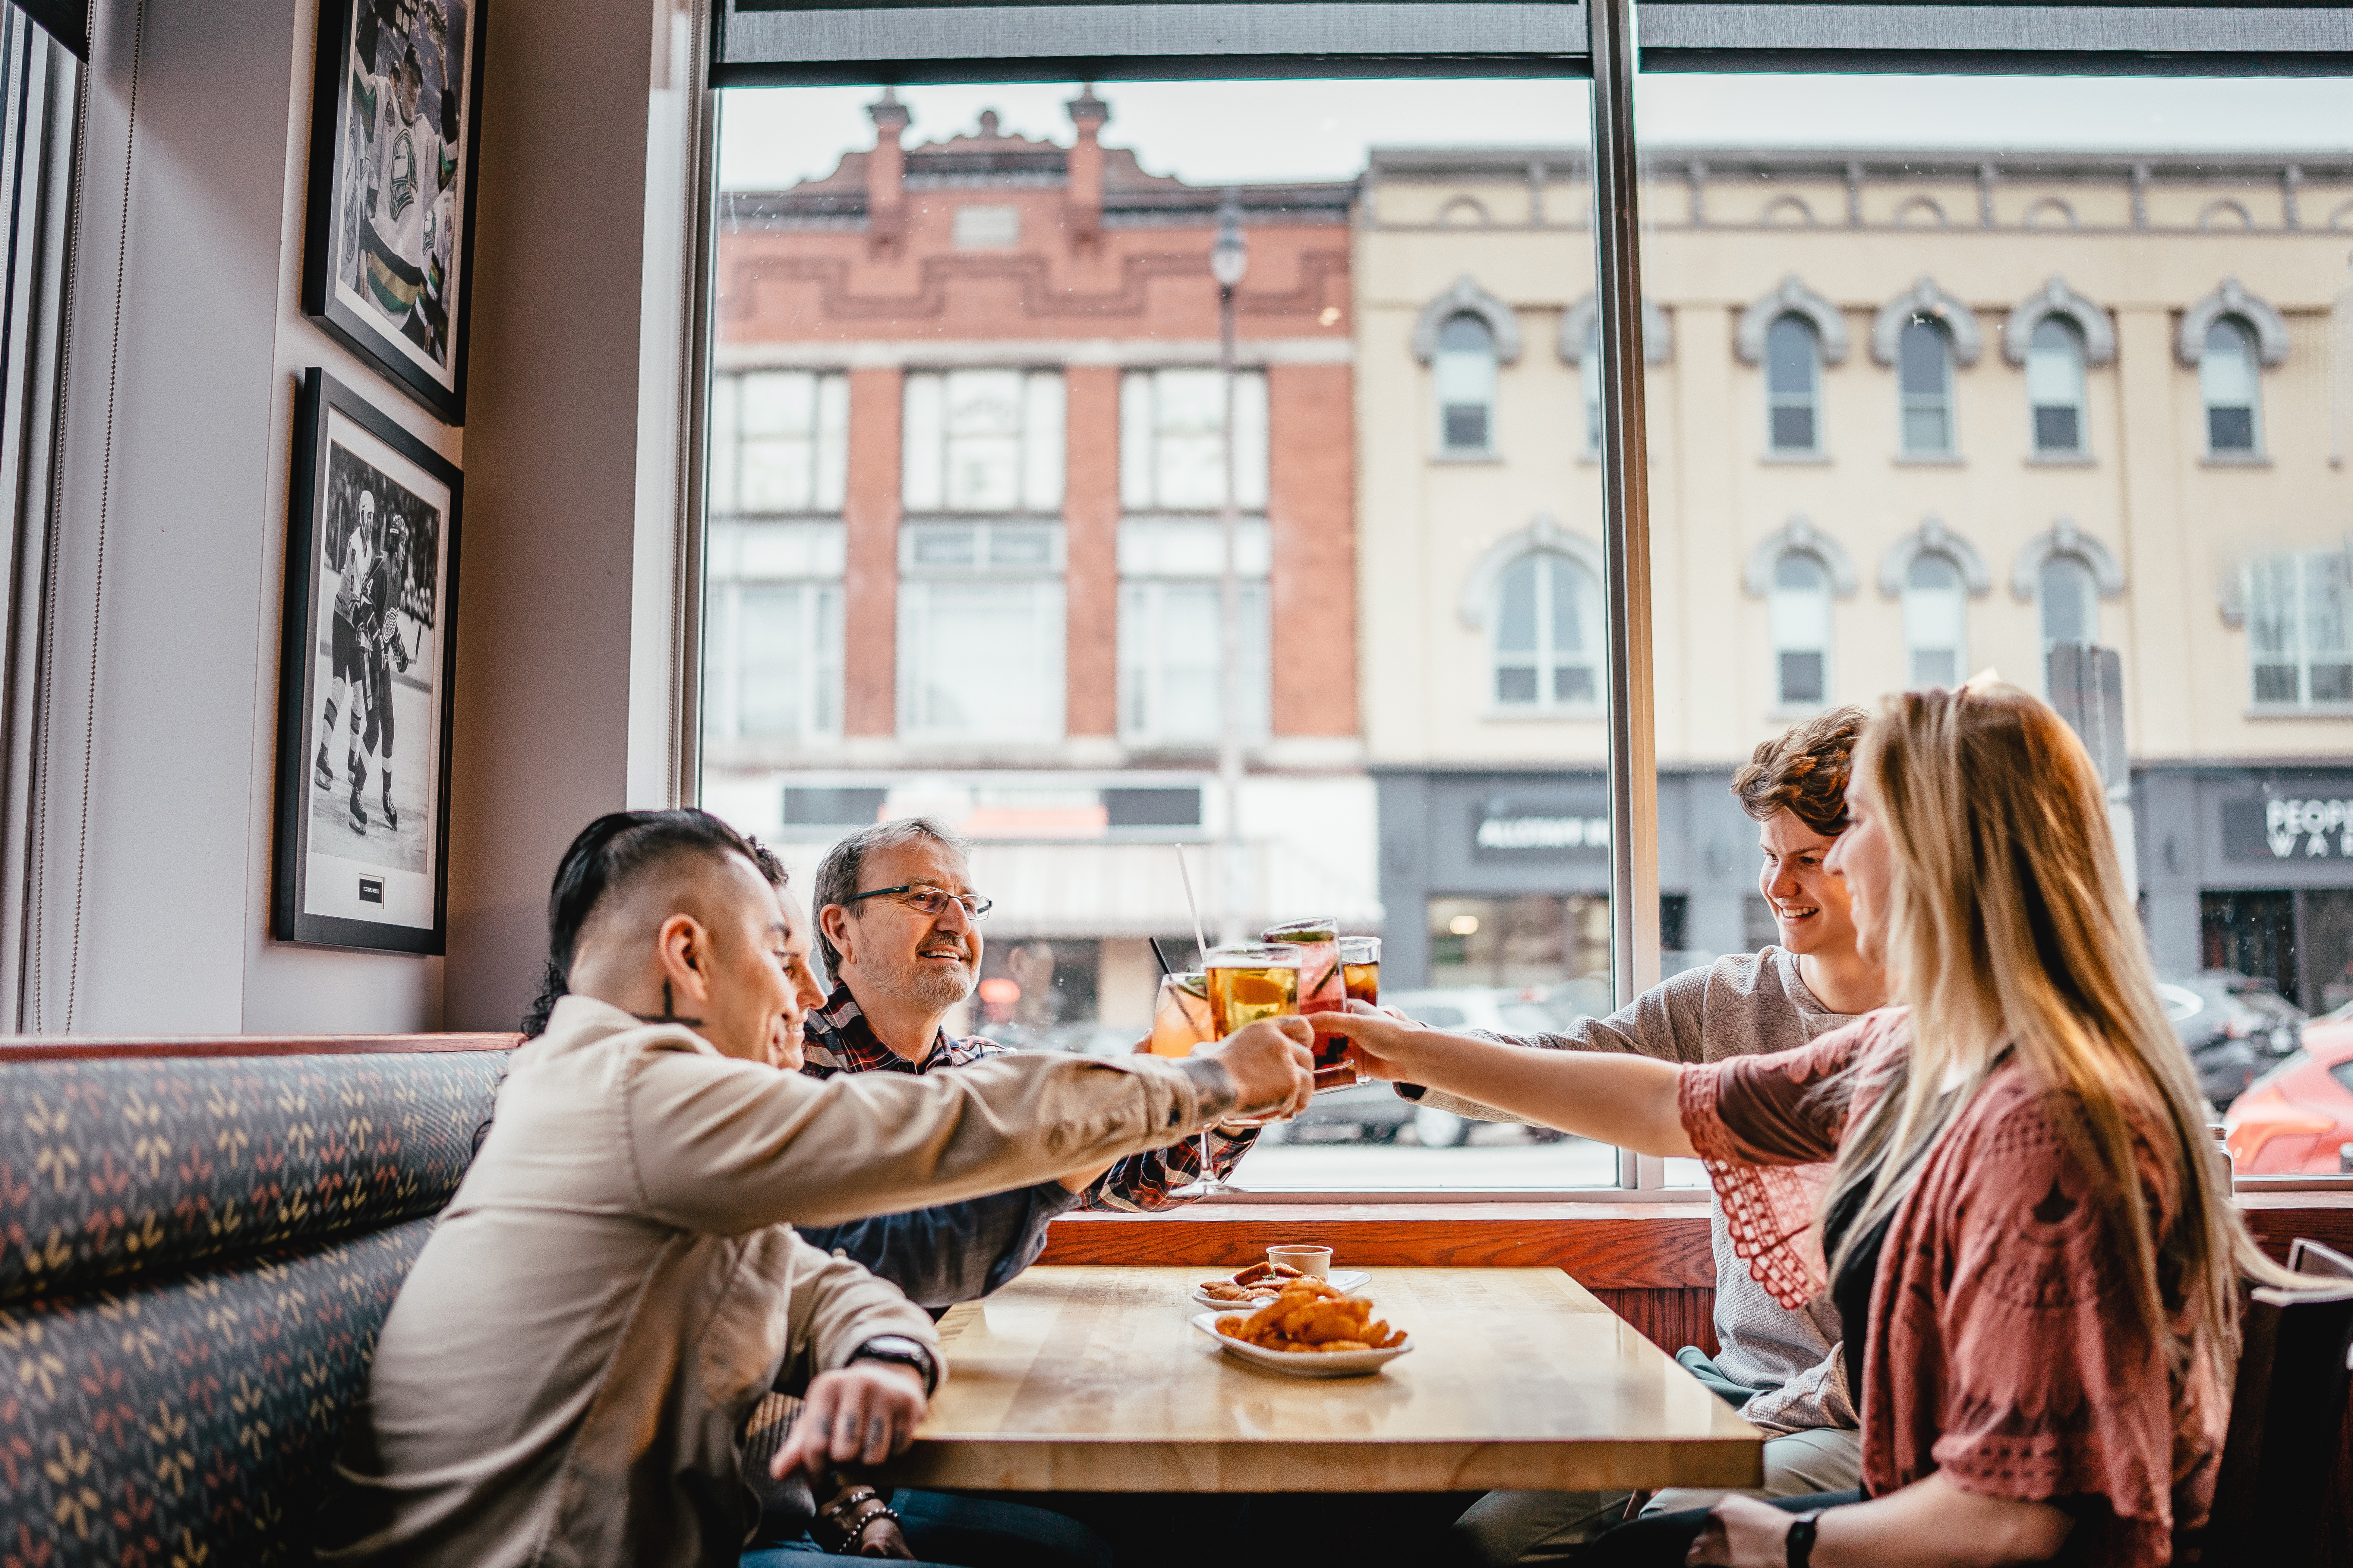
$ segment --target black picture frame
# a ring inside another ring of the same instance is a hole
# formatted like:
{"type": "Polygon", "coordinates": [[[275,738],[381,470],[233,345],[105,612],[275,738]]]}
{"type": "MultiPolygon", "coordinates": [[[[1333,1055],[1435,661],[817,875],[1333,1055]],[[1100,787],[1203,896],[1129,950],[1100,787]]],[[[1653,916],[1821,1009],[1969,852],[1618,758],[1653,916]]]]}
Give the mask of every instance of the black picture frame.
{"type": "Polygon", "coordinates": [[[314,367],[305,372],[298,395],[289,515],[280,664],[272,936],[282,942],[437,955],[446,952],[450,733],[457,669],[456,622],[463,473],[349,387],[314,367]]]}
{"type": "Polygon", "coordinates": [[[464,421],[486,0],[322,0],[319,20],[301,290],[302,313],[442,420],[459,426],[464,421]],[[416,114],[401,123],[403,60],[413,53],[420,63],[416,114]],[[376,221],[382,213],[396,213],[388,237],[376,221]],[[448,79],[452,61],[463,73],[454,93],[448,79]],[[385,180],[385,167],[409,172],[385,180]]]}

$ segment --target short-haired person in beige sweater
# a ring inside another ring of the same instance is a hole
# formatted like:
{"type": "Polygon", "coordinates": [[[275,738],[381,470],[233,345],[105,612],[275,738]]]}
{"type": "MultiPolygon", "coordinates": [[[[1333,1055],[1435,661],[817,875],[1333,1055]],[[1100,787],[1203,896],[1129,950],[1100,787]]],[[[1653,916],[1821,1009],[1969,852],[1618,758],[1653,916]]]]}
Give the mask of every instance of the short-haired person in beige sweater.
{"type": "MultiPolygon", "coordinates": [[[[1732,785],[1746,813],[1759,823],[1760,890],[1773,910],[1780,942],[1670,978],[1609,1018],[1581,1018],[1564,1034],[1503,1037],[1522,1045],[1554,1049],[1626,1052],[1688,1065],[1797,1047],[1884,1004],[1889,982],[1880,967],[1861,956],[1843,879],[1826,871],[1822,861],[1846,826],[1845,791],[1854,746],[1869,716],[1855,707],[1824,712],[1759,745],[1732,785]]],[[[1857,1411],[1843,1372],[1838,1316],[1825,1294],[1793,1311],[1774,1301],[1734,1252],[1721,1205],[1711,1198],[1711,1239],[1717,1271],[1714,1320],[1720,1348],[1712,1359],[1687,1346],[1678,1359],[1766,1432],[1764,1496],[1804,1495],[1854,1487],[1861,1465],[1857,1411]]],[[[1625,1516],[1629,1492],[1496,1492],[1477,1502],[1455,1526],[1459,1541],[1483,1565],[1570,1561],[1584,1542],[1625,1516]]],[[[1430,1090],[1402,1090],[1440,1108],[1480,1119],[1517,1120],[1504,1112],[1430,1090]]],[[[1700,1493],[1661,1492],[1652,1509],[1704,1507],[1700,1493]]]]}
{"type": "Polygon", "coordinates": [[[774,1473],[881,1462],[906,1444],[944,1371],[931,1319],[891,1284],[801,1241],[792,1230],[1020,1186],[1192,1136],[1232,1114],[1295,1112],[1313,1094],[1305,1023],[1271,1019],[1181,1061],[1018,1054],[935,1075],[842,1075],[821,1083],[798,1073],[807,930],[761,870],[756,848],[706,813],[618,813],[590,825],[567,853],[551,901],[552,951],[565,984],[544,1033],[516,1051],[481,1148],[390,1310],[322,1523],[322,1562],[480,1568],[654,1563],[734,1568],[757,1520],[740,1462],[745,1418],[772,1388],[807,1395],[774,1473]]]}

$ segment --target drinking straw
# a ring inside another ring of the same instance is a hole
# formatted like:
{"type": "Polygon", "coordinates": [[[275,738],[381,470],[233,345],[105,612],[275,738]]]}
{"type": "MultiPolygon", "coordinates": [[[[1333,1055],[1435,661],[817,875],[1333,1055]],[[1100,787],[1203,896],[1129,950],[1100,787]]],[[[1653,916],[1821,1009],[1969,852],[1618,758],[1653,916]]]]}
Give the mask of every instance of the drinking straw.
{"type": "Polygon", "coordinates": [[[1176,844],[1171,847],[1175,852],[1196,931],[1197,947],[1205,963],[1208,948],[1182,845],[1176,844]]]}
{"type": "Polygon", "coordinates": [[[1147,938],[1147,942],[1165,977],[1174,979],[1174,973],[1158,947],[1156,938],[1147,938]]]}

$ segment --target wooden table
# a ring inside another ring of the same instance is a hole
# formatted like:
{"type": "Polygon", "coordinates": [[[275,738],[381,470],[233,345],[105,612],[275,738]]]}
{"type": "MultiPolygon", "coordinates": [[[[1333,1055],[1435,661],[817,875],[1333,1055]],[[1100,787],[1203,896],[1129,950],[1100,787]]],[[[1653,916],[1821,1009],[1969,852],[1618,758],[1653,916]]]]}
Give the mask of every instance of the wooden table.
{"type": "Polygon", "coordinates": [[[899,1484],[1014,1491],[1453,1491],[1499,1488],[1565,1489],[1758,1485],[1762,1434],[1556,1268],[1383,1268],[1366,1288],[1382,1316],[1412,1333],[1415,1349],[1369,1377],[1298,1379],[1244,1364],[1192,1327],[1191,1286],[1216,1274],[1201,1267],[1034,1267],[988,1300],[956,1306],[940,1324],[951,1373],[909,1452],[888,1473],[899,1484]]]}

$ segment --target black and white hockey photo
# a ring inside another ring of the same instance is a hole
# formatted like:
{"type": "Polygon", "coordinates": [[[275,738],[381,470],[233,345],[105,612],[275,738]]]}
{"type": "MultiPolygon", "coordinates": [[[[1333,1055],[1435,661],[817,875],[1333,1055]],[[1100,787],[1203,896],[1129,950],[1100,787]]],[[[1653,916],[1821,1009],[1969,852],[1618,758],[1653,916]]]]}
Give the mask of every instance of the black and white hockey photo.
{"type": "Polygon", "coordinates": [[[321,20],[318,114],[304,309],[454,423],[462,419],[462,339],[472,83],[480,0],[326,0],[321,20]]]}
{"type": "Polygon", "coordinates": [[[418,764],[431,741],[432,647],[439,510],[337,443],[328,450],[326,543],[320,572],[321,623],[328,630],[316,646],[315,689],[324,693],[313,752],[310,810],[312,850],[418,874],[427,869],[427,778],[418,764]],[[398,744],[404,730],[410,740],[406,758],[398,744]]]}
{"type": "Polygon", "coordinates": [[[447,740],[452,675],[454,571],[460,477],[459,469],[351,388],[313,369],[303,381],[289,537],[279,745],[279,864],[272,923],[280,940],[439,952],[445,899],[447,740]]]}

